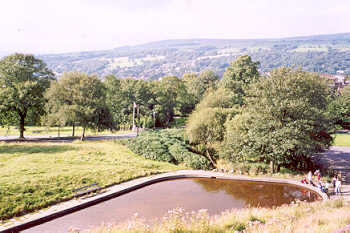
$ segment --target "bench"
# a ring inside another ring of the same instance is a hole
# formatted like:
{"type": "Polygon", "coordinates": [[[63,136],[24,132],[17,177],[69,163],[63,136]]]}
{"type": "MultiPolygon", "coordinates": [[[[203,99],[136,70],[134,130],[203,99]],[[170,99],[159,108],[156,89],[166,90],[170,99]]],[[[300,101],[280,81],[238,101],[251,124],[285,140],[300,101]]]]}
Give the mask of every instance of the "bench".
{"type": "Polygon", "coordinates": [[[83,195],[98,191],[101,188],[98,185],[98,183],[93,183],[95,184],[92,184],[85,186],[75,189],[72,190],[73,193],[77,193],[73,196],[76,197],[83,196],[83,195]]]}
{"type": "Polygon", "coordinates": [[[39,130],[35,130],[31,132],[35,133],[41,133],[43,131],[39,130]]]}

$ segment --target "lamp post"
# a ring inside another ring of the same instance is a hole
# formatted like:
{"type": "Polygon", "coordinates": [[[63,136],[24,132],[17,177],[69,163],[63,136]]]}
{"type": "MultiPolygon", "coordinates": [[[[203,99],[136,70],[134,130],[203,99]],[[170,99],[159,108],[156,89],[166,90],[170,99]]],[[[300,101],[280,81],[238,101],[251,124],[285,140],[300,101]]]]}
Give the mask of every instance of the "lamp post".
{"type": "Polygon", "coordinates": [[[137,106],[137,127],[136,125],[137,131],[137,137],[139,134],[139,129],[140,123],[140,119],[139,106],[137,106]]]}
{"type": "Polygon", "coordinates": [[[153,116],[154,130],[155,128],[155,122],[156,124],[155,117],[155,113],[156,113],[154,109],[152,110],[153,116]]]}
{"type": "Polygon", "coordinates": [[[132,130],[133,132],[137,130],[136,128],[135,121],[135,109],[137,106],[135,102],[133,102],[133,123],[132,130]]]}

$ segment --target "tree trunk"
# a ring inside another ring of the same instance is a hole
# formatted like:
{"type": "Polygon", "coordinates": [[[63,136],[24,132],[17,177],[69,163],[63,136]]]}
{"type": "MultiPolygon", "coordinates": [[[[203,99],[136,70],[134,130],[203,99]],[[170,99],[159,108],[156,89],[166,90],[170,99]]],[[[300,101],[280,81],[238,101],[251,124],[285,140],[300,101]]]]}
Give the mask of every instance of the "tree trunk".
{"type": "Polygon", "coordinates": [[[280,172],[281,165],[279,164],[278,163],[276,172],[280,172]]]}
{"type": "Polygon", "coordinates": [[[270,161],[270,169],[272,173],[275,173],[275,166],[274,161],[270,161]]]}
{"type": "Polygon", "coordinates": [[[214,162],[208,150],[206,150],[207,154],[207,156],[214,167],[216,168],[216,164],[214,162]]]}
{"type": "Polygon", "coordinates": [[[81,141],[83,141],[85,136],[85,127],[83,127],[83,133],[82,131],[81,141]]]}
{"type": "Polygon", "coordinates": [[[24,127],[25,119],[25,115],[23,114],[19,114],[20,118],[20,125],[19,129],[20,133],[20,137],[18,138],[23,139],[24,139],[24,129],[25,131],[24,127]]]}
{"type": "Polygon", "coordinates": [[[75,135],[75,124],[73,123],[72,127],[73,125],[72,133],[72,137],[76,136],[75,135]]]}
{"type": "Polygon", "coordinates": [[[60,125],[58,125],[58,137],[60,137],[60,125]]]}

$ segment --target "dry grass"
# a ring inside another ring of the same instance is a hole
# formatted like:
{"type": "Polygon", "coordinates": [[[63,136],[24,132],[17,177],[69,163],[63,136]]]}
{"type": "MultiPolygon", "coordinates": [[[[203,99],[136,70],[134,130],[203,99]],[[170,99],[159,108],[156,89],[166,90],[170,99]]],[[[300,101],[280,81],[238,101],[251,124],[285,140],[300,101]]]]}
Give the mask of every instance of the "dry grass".
{"type": "Polygon", "coordinates": [[[147,224],[140,218],[134,217],[128,222],[120,225],[106,225],[93,229],[87,232],[95,233],[99,232],[106,233],[175,233],[187,232],[196,233],[242,232],[251,233],[265,233],[270,232],[299,233],[322,233],[333,232],[340,228],[350,224],[350,205],[344,203],[342,199],[329,201],[310,203],[302,202],[298,202],[272,209],[258,208],[250,208],[225,212],[218,216],[209,217],[205,209],[197,212],[187,213],[182,209],[176,209],[170,212],[159,222],[151,226],[147,224]]]}

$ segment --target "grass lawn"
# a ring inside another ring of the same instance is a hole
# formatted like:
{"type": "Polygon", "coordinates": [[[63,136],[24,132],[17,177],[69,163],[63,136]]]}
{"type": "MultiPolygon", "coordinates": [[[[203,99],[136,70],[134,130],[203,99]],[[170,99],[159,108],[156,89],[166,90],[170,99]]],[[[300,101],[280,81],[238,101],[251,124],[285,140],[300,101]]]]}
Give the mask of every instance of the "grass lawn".
{"type": "Polygon", "coordinates": [[[100,186],[105,186],[122,182],[138,177],[185,168],[167,163],[147,160],[140,156],[136,155],[124,146],[112,141],[88,142],[79,142],[58,144],[50,143],[12,143],[10,144],[0,143],[0,220],[4,220],[15,216],[19,216],[70,198],[73,196],[72,189],[98,182],[100,186]]]}
{"type": "MultiPolygon", "coordinates": [[[[33,126],[25,126],[24,136],[39,135],[47,135],[58,136],[58,130],[60,131],[60,136],[71,136],[72,134],[72,127],[66,126],[68,127],[61,127],[58,129],[58,127],[33,126]]],[[[12,126],[8,128],[6,127],[0,127],[0,136],[19,136],[19,130],[14,126],[12,126]]],[[[101,135],[112,134],[112,133],[111,131],[107,130],[100,132],[95,131],[87,129],[85,134],[86,136],[101,135]]],[[[75,127],[75,136],[81,136],[82,134],[82,127],[75,127]]],[[[114,133],[121,133],[130,132],[128,131],[120,131],[116,132],[113,132],[114,133]]]]}
{"type": "Polygon", "coordinates": [[[334,139],[334,141],[333,145],[336,146],[350,146],[350,134],[347,134],[343,133],[341,134],[340,133],[332,135],[334,139]]]}

